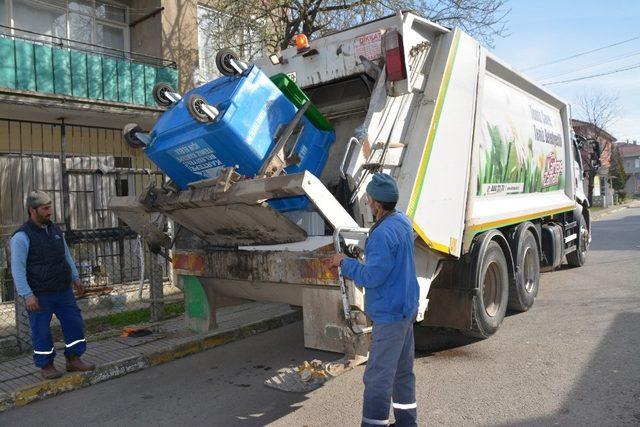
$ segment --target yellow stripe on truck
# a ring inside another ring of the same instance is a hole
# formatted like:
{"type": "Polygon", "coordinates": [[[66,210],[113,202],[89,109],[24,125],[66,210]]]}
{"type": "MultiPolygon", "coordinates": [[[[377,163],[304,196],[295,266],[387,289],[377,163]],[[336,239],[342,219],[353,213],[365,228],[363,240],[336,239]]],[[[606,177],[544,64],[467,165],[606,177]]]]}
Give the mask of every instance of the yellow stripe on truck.
{"type": "Polygon", "coordinates": [[[573,210],[576,205],[569,205],[564,207],[546,211],[539,212],[532,214],[489,222],[473,225],[467,228],[475,233],[482,232],[491,229],[498,228],[514,224],[533,219],[542,218],[548,216],[573,210]]]}
{"type": "Polygon", "coordinates": [[[413,227],[416,232],[425,243],[431,248],[438,251],[448,254],[450,253],[449,247],[436,242],[431,241],[426,235],[422,229],[413,221],[413,227]]]}
{"type": "MultiPolygon", "coordinates": [[[[420,165],[412,191],[407,214],[412,220],[415,214],[422,190],[425,176],[433,144],[438,127],[444,101],[449,85],[457,51],[460,38],[460,31],[455,31],[454,40],[448,57],[442,82],[439,91],[435,109],[431,122],[420,165]]],[[[448,249],[444,252],[448,253],[448,249]]]]}

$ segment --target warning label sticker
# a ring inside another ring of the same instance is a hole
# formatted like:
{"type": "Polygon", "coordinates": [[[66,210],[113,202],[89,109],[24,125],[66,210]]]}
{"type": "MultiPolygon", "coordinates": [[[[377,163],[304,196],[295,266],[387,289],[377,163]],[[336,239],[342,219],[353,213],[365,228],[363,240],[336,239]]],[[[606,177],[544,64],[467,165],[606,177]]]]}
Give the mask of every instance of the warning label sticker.
{"type": "Polygon", "coordinates": [[[371,61],[378,59],[382,57],[382,35],[380,31],[372,33],[355,38],[354,43],[354,48],[355,54],[358,59],[362,56],[371,61]]]}

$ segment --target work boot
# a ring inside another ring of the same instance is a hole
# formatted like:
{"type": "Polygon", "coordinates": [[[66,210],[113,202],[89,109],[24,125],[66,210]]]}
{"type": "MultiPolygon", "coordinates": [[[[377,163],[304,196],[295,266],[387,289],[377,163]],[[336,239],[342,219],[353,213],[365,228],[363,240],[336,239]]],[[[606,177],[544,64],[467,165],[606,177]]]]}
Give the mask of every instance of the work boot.
{"type": "Polygon", "coordinates": [[[95,364],[86,363],[81,360],[79,356],[75,355],[70,355],[72,356],[67,357],[66,364],[66,370],[69,372],[80,372],[93,371],[95,368],[95,364]]]}
{"type": "Polygon", "coordinates": [[[63,374],[64,373],[58,370],[54,367],[53,363],[49,363],[41,368],[41,374],[43,378],[48,380],[58,378],[62,376],[63,374]]]}

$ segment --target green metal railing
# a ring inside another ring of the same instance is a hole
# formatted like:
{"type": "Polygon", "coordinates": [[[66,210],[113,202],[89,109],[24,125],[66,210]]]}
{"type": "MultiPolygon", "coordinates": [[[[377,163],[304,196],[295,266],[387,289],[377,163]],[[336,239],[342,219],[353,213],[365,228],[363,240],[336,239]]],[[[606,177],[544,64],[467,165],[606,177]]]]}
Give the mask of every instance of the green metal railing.
{"type": "MultiPolygon", "coordinates": [[[[51,41],[30,40],[31,37],[18,36],[14,34],[0,34],[0,87],[21,90],[140,105],[156,106],[152,94],[153,86],[159,82],[165,82],[178,89],[178,71],[174,63],[144,55],[137,54],[39,34],[22,30],[16,30],[41,37],[50,37],[51,41]],[[95,48],[105,53],[90,53],[95,48]],[[128,58],[142,58],[137,60],[128,58]]],[[[5,32],[8,27],[1,26],[5,32]]]]}

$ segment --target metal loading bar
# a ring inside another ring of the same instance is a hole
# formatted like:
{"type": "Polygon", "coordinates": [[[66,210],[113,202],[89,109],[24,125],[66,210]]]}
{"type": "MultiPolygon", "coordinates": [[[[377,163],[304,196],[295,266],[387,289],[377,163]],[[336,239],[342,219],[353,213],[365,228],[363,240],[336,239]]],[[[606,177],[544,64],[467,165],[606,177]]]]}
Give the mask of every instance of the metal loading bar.
{"type": "MultiPolygon", "coordinates": [[[[344,319],[348,327],[356,334],[362,334],[371,332],[372,327],[364,327],[354,322],[351,311],[351,305],[349,301],[346,285],[341,266],[338,266],[338,277],[341,293],[344,319]]],[[[333,236],[334,246],[337,253],[342,253],[341,238],[342,233],[362,234],[366,236],[369,232],[369,228],[361,228],[357,227],[353,228],[339,227],[335,229],[333,236]]]]}

